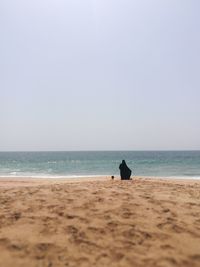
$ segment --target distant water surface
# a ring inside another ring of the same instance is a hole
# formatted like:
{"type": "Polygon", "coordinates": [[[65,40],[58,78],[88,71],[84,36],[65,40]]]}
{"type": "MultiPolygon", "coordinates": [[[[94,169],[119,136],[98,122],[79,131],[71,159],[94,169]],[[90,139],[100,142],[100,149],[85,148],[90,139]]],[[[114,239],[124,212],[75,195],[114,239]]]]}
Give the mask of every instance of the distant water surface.
{"type": "Polygon", "coordinates": [[[126,159],[127,165],[133,170],[133,175],[138,176],[178,177],[193,178],[200,178],[200,151],[82,151],[80,152],[0,152],[0,177],[8,176],[11,177],[62,177],[91,176],[106,175],[119,175],[119,171],[118,167],[122,159],[126,159]]]}

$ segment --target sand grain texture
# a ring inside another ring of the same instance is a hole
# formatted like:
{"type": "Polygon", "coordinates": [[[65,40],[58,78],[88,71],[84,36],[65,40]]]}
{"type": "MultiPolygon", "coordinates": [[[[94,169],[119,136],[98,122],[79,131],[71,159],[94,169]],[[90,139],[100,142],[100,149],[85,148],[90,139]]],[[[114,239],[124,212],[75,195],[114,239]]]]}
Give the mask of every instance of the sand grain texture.
{"type": "Polygon", "coordinates": [[[74,267],[81,266],[85,267],[92,266],[114,266],[118,267],[139,266],[159,267],[176,266],[200,267],[200,182],[137,179],[132,181],[104,180],[67,182],[63,181],[31,182],[26,182],[0,181],[0,267],[52,267],[67,266],[74,267]]]}

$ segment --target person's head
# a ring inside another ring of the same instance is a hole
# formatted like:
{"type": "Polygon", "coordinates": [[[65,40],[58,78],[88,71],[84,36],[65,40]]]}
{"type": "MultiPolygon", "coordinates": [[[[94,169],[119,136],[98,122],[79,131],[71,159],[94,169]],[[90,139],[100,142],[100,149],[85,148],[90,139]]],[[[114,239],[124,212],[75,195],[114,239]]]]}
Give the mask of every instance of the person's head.
{"type": "Polygon", "coordinates": [[[125,160],[122,160],[122,164],[126,164],[125,160]]]}

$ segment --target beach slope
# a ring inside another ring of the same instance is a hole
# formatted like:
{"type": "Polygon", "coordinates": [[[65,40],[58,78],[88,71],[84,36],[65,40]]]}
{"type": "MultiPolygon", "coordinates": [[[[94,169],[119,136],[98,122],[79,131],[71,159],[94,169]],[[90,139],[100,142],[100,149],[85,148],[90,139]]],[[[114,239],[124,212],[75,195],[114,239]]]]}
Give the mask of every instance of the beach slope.
{"type": "Polygon", "coordinates": [[[130,267],[135,266],[142,267],[189,266],[200,267],[200,181],[188,181],[178,180],[174,181],[158,179],[137,179],[130,181],[111,180],[109,179],[81,180],[47,180],[43,181],[37,180],[20,180],[1,179],[0,184],[0,267],[52,267],[67,266],[74,267],[81,266],[86,267],[91,266],[130,267]]]}

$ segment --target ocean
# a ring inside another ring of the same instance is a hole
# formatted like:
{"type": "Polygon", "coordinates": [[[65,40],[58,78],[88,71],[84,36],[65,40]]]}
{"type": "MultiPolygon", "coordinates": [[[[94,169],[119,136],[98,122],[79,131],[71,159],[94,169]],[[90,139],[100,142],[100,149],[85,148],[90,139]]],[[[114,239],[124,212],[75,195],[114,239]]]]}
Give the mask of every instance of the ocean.
{"type": "Polygon", "coordinates": [[[0,177],[61,177],[73,177],[96,176],[104,176],[119,175],[119,165],[123,159],[124,159],[129,167],[132,171],[132,176],[170,177],[171,178],[175,177],[200,179],[200,151],[79,151],[69,152],[0,152],[0,177]]]}

